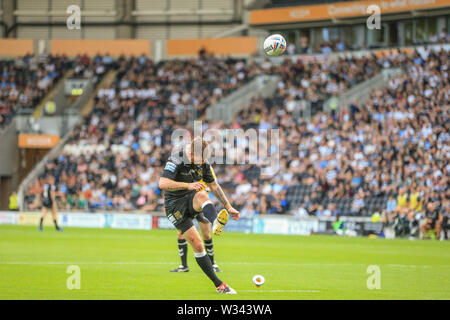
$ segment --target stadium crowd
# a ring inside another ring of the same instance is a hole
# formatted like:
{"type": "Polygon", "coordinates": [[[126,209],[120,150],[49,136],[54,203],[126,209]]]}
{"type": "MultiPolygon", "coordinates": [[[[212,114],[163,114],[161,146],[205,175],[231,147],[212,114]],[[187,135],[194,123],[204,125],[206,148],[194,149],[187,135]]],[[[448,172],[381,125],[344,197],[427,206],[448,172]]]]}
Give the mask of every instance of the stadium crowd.
{"type": "MultiPolygon", "coordinates": [[[[292,42],[288,43],[287,52],[288,55],[301,54],[307,54],[316,53],[327,54],[335,52],[342,52],[346,51],[378,48],[381,46],[377,45],[367,46],[364,42],[360,44],[352,44],[347,42],[342,38],[339,37],[322,41],[314,46],[310,42],[309,37],[303,34],[299,38],[296,42],[292,42]]],[[[441,44],[450,42],[450,36],[448,33],[446,28],[442,28],[440,32],[430,32],[428,39],[417,40],[414,44],[417,45],[430,45],[441,44]]]]}
{"type": "Polygon", "coordinates": [[[68,63],[68,59],[63,57],[57,57],[46,55],[37,56],[28,55],[12,60],[0,60],[0,84],[1,88],[0,93],[0,132],[11,121],[18,108],[27,108],[32,110],[40,101],[50,89],[55,82],[63,75],[68,63]]]}
{"type": "MultiPolygon", "coordinates": [[[[375,212],[383,212],[383,220],[407,219],[418,220],[420,214],[432,216],[430,207],[437,210],[439,219],[448,214],[448,171],[449,141],[448,127],[449,63],[447,52],[430,50],[427,55],[394,51],[389,54],[358,59],[342,59],[334,63],[303,62],[287,59],[278,67],[267,62],[250,65],[238,60],[220,60],[208,55],[196,60],[156,64],[144,57],[119,61],[119,72],[114,86],[99,92],[93,111],[75,131],[61,154],[47,163],[44,175],[53,174],[58,180],[61,206],[66,209],[139,210],[150,211],[163,209],[158,180],[164,163],[171,150],[170,137],[173,129],[188,126],[189,116],[186,106],[193,105],[201,117],[206,108],[259,73],[276,73],[282,77],[272,98],[254,97],[250,105],[239,112],[230,127],[220,122],[205,123],[204,128],[281,129],[281,165],[278,171],[251,165],[215,166],[219,181],[244,217],[257,214],[290,212],[296,215],[331,216],[346,215],[369,215],[375,212]],[[328,114],[317,107],[311,119],[307,122],[295,112],[305,107],[305,100],[314,102],[323,101],[374,75],[382,68],[404,66],[404,75],[389,80],[387,88],[373,91],[367,102],[354,102],[348,112],[328,114]]],[[[40,185],[38,180],[27,193],[30,203],[39,192],[40,185]]]]}
{"type": "Polygon", "coordinates": [[[404,65],[404,75],[390,79],[387,88],[374,90],[366,103],[354,102],[347,113],[336,115],[320,112],[307,122],[296,122],[292,112],[295,107],[289,108],[289,94],[280,89],[270,101],[258,99],[247,109],[242,110],[236,121],[244,127],[270,127],[283,129],[281,146],[284,151],[281,170],[269,179],[275,183],[259,182],[258,196],[252,197],[249,182],[244,180],[238,182],[239,186],[246,185],[250,195],[244,194],[234,199],[243,205],[242,213],[251,215],[265,210],[280,213],[291,209],[297,215],[333,216],[342,215],[370,215],[376,212],[383,212],[383,219],[388,225],[393,226],[397,235],[419,236],[419,222],[424,216],[430,222],[422,225],[421,235],[431,226],[448,224],[450,191],[448,175],[450,150],[449,121],[449,102],[450,88],[448,74],[450,64],[448,53],[444,50],[436,52],[431,50],[422,57],[417,51],[409,55],[403,53],[384,56],[380,62],[386,65],[404,65]]]}
{"type": "MultiPolygon", "coordinates": [[[[313,62],[306,64],[299,62],[294,65],[287,62],[281,66],[276,67],[266,61],[259,65],[253,64],[247,65],[243,61],[230,59],[222,60],[204,54],[197,60],[172,62],[156,64],[144,57],[118,61],[118,74],[114,85],[110,88],[100,90],[93,110],[90,116],[85,119],[85,124],[76,129],[61,155],[47,165],[47,171],[55,174],[61,186],[62,197],[69,208],[141,209],[148,210],[156,208],[157,198],[159,191],[156,183],[162,163],[170,151],[170,137],[172,130],[178,126],[187,128],[190,110],[188,106],[194,105],[197,114],[204,115],[205,108],[260,73],[277,73],[284,76],[279,84],[279,89],[290,93],[287,104],[295,97],[300,98],[324,101],[331,93],[340,92],[378,72],[380,68],[376,63],[375,57],[358,60],[349,59],[327,64],[313,62]],[[300,83],[296,73],[301,75],[304,80],[300,83]]],[[[29,194],[37,193],[38,187],[30,189],[29,194]]]]}
{"type": "MultiPolygon", "coordinates": [[[[85,119],[85,124],[75,130],[64,151],[59,157],[47,165],[47,172],[51,171],[56,175],[65,206],[78,209],[97,208],[124,210],[138,209],[151,210],[155,209],[156,198],[159,193],[157,185],[160,169],[170,151],[170,137],[172,130],[178,126],[187,126],[192,112],[198,116],[202,117],[206,108],[254,77],[260,71],[255,65],[246,65],[243,61],[231,59],[217,59],[203,52],[199,60],[175,61],[156,64],[144,57],[125,59],[120,59],[116,62],[118,73],[115,82],[112,87],[100,90],[96,99],[95,106],[90,116],[85,119]]],[[[38,193],[41,185],[38,181],[29,191],[30,195],[38,193]]]]}
{"type": "Polygon", "coordinates": [[[0,132],[9,124],[16,113],[21,110],[28,114],[32,112],[35,108],[65,73],[71,70],[70,78],[78,78],[91,79],[97,84],[109,68],[115,68],[115,61],[108,55],[90,58],[86,55],[69,58],[65,56],[55,56],[44,53],[40,55],[26,55],[13,60],[0,60],[0,132]]]}

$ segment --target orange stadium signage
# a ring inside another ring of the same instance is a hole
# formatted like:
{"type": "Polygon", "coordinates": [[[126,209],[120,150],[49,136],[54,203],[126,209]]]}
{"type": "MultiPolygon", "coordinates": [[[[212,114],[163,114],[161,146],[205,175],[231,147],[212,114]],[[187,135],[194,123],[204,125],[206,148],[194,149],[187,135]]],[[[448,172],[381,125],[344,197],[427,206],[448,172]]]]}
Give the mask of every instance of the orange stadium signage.
{"type": "Polygon", "coordinates": [[[18,143],[20,148],[41,149],[48,149],[52,148],[57,145],[60,139],[59,135],[55,135],[23,134],[19,134],[18,143]]]}
{"type": "Polygon", "coordinates": [[[28,54],[32,54],[33,52],[33,40],[29,39],[0,39],[0,56],[22,56],[28,54]]]}
{"type": "Polygon", "coordinates": [[[254,10],[250,12],[250,25],[266,24],[285,23],[320,20],[327,20],[335,18],[339,18],[365,16],[369,15],[367,12],[367,7],[375,4],[379,6],[382,14],[424,9],[431,9],[450,6],[450,0],[372,0],[368,1],[339,2],[331,4],[303,6],[280,8],[254,10]]]}
{"type": "Polygon", "coordinates": [[[231,54],[252,54],[257,51],[257,37],[231,37],[227,38],[211,38],[189,39],[167,39],[167,56],[184,56],[197,55],[200,49],[204,48],[208,52],[220,55],[222,54],[226,55],[231,54]]]}
{"type": "Polygon", "coordinates": [[[98,54],[103,55],[108,54],[114,57],[118,57],[122,55],[129,56],[133,55],[138,56],[142,55],[149,56],[150,54],[150,40],[126,39],[94,39],[70,40],[56,39],[51,41],[51,53],[55,55],[60,55],[64,54],[70,56],[82,55],[85,54],[89,56],[95,56],[98,54]]]}

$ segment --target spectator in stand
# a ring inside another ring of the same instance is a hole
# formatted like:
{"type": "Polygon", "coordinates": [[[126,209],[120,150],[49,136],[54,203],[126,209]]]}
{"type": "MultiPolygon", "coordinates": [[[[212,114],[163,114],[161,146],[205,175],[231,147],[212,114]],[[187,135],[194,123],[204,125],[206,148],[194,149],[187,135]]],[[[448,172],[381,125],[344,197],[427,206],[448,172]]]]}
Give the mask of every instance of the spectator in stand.
{"type": "Polygon", "coordinates": [[[296,54],[296,48],[295,43],[288,43],[286,50],[286,51],[288,55],[292,55],[296,54]]]}
{"type": "Polygon", "coordinates": [[[309,38],[304,35],[303,34],[300,38],[299,43],[299,53],[301,54],[305,54],[310,53],[309,44],[309,38]]]}
{"type": "Polygon", "coordinates": [[[307,217],[309,216],[308,212],[305,208],[305,204],[304,203],[300,203],[298,207],[293,211],[293,215],[295,216],[302,217],[307,217]]]}
{"type": "Polygon", "coordinates": [[[6,125],[10,123],[16,112],[20,109],[31,111],[36,107],[50,90],[63,75],[73,68],[73,76],[93,79],[96,83],[104,75],[107,69],[114,66],[112,60],[98,56],[94,59],[84,56],[71,59],[65,56],[53,56],[45,53],[39,56],[28,55],[12,60],[0,61],[0,133],[6,125]]]}
{"type": "Polygon", "coordinates": [[[387,200],[386,211],[389,213],[394,212],[397,206],[397,202],[392,194],[391,196],[390,194],[389,198],[388,202],[387,200]]]}
{"type": "Polygon", "coordinates": [[[430,33],[429,42],[432,43],[437,43],[439,40],[438,35],[437,37],[436,33],[432,32],[430,33]]]}
{"type": "Polygon", "coordinates": [[[346,47],[344,41],[341,39],[339,39],[336,44],[336,47],[337,51],[345,51],[346,49],[346,47]]]}
{"type": "Polygon", "coordinates": [[[364,191],[361,189],[359,189],[352,203],[351,209],[351,213],[356,216],[360,216],[362,214],[362,210],[364,207],[364,191]]]}
{"type": "Polygon", "coordinates": [[[439,33],[439,38],[440,42],[444,43],[448,43],[450,39],[446,28],[442,28],[440,34],[439,33]]]}
{"type": "Polygon", "coordinates": [[[440,240],[441,230],[443,217],[438,208],[437,207],[437,203],[433,202],[429,202],[427,205],[425,215],[425,220],[421,227],[421,233],[420,235],[422,239],[426,236],[426,232],[432,230],[430,231],[435,231],[437,241],[438,240],[440,240]]]}
{"type": "Polygon", "coordinates": [[[337,216],[339,215],[339,211],[337,209],[335,204],[331,202],[331,203],[328,204],[327,209],[324,210],[323,215],[329,217],[333,216],[337,216]]]}

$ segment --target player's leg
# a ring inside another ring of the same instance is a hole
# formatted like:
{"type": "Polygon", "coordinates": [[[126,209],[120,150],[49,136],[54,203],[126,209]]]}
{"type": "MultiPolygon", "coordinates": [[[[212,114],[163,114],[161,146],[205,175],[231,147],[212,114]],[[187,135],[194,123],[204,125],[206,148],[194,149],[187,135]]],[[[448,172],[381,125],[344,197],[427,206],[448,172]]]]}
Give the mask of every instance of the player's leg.
{"type": "Polygon", "coordinates": [[[221,234],[225,226],[228,221],[228,213],[226,209],[223,209],[217,214],[216,208],[210,200],[206,192],[200,191],[195,194],[192,205],[194,210],[197,212],[203,212],[204,216],[213,224],[213,230],[214,234],[219,235],[221,234]]]}
{"type": "Polygon", "coordinates": [[[178,250],[181,261],[181,265],[178,268],[170,270],[172,272],[188,272],[189,270],[187,263],[187,251],[188,253],[187,246],[187,242],[184,238],[179,230],[177,230],[177,234],[178,250]]]}
{"type": "Polygon", "coordinates": [[[47,214],[47,207],[44,206],[46,205],[42,206],[42,215],[40,219],[39,226],[38,230],[41,231],[43,230],[43,222],[47,214]]]}
{"type": "Polygon", "coordinates": [[[434,226],[435,226],[436,234],[436,240],[440,240],[441,234],[441,221],[435,221],[434,226]]]}
{"type": "Polygon", "coordinates": [[[423,227],[423,238],[425,237],[425,233],[428,231],[435,229],[435,227],[433,221],[433,220],[427,218],[427,219],[423,227]]]}
{"type": "MultiPolygon", "coordinates": [[[[181,229],[183,236],[191,246],[194,251],[195,258],[198,264],[203,271],[210,279],[214,284],[218,293],[226,293],[231,294],[236,293],[235,291],[219,279],[214,271],[210,258],[207,255],[203,243],[197,230],[193,225],[186,230],[187,225],[185,225],[183,229],[181,229]]],[[[192,220],[190,223],[192,224],[192,220]]]]}
{"type": "Polygon", "coordinates": [[[423,239],[427,230],[429,229],[428,227],[429,223],[427,217],[426,219],[422,224],[420,230],[420,238],[423,239]]]}
{"type": "Polygon", "coordinates": [[[236,293],[236,292],[220,280],[214,272],[210,258],[207,255],[199,234],[193,223],[192,219],[195,215],[193,204],[194,192],[171,203],[165,203],[166,214],[170,222],[178,229],[185,240],[190,244],[194,251],[194,255],[197,263],[205,274],[211,279],[216,287],[217,292],[222,293],[236,293]]]}
{"type": "Polygon", "coordinates": [[[446,215],[443,219],[442,223],[441,224],[441,228],[444,234],[444,239],[447,240],[448,240],[448,218],[446,215]]]}
{"type": "Polygon", "coordinates": [[[52,214],[53,220],[55,227],[56,230],[59,231],[63,231],[63,229],[62,228],[58,226],[57,219],[57,207],[56,203],[53,203],[52,208],[52,214]]]}
{"type": "Polygon", "coordinates": [[[203,240],[206,251],[210,259],[213,266],[215,272],[222,272],[217,264],[215,263],[214,258],[214,253],[213,240],[211,236],[211,223],[200,213],[197,217],[197,221],[198,221],[203,240]]]}

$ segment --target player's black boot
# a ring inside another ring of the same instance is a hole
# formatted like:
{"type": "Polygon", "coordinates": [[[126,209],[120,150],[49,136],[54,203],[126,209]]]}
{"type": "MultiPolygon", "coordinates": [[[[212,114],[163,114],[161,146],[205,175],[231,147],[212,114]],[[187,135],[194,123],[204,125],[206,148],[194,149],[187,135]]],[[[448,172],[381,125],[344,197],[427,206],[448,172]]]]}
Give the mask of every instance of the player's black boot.
{"type": "Polygon", "coordinates": [[[52,220],[54,221],[55,229],[57,231],[62,232],[63,230],[63,228],[59,226],[56,220],[52,220]]]}
{"type": "Polygon", "coordinates": [[[186,266],[180,265],[178,268],[170,270],[170,272],[189,272],[189,268],[186,266]]]}
{"type": "Polygon", "coordinates": [[[216,288],[216,292],[218,293],[225,294],[237,294],[237,293],[233,288],[229,287],[226,283],[222,283],[219,287],[216,288]]]}

